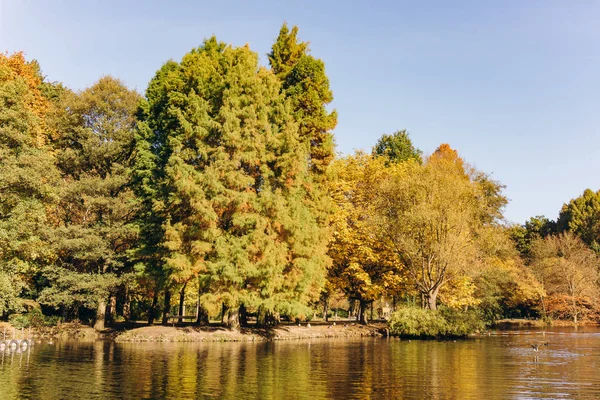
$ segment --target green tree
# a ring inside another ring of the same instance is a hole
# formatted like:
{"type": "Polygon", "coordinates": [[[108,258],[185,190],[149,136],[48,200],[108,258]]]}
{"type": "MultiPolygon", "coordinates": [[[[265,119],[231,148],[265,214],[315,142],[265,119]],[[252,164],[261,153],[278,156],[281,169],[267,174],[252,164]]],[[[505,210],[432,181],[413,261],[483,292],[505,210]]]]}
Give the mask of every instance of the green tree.
{"type": "Polygon", "coordinates": [[[334,143],[332,131],[337,124],[337,111],[329,112],[326,107],[334,98],[329,86],[329,80],[325,73],[325,65],[323,61],[308,54],[308,42],[299,42],[297,38],[298,29],[295,25],[291,30],[284,23],[268,57],[272,70],[281,82],[281,89],[285,96],[290,99],[294,114],[299,125],[299,133],[301,141],[306,141],[310,147],[310,170],[318,175],[324,173],[334,157],[334,143]]]}
{"type": "Polygon", "coordinates": [[[385,156],[392,162],[401,162],[413,159],[422,164],[422,151],[414,146],[406,130],[400,130],[402,131],[397,131],[390,135],[384,133],[373,148],[373,155],[381,156],[385,156]]]}
{"type": "Polygon", "coordinates": [[[600,252],[600,190],[595,192],[590,189],[586,189],[581,196],[571,200],[568,204],[564,204],[560,212],[557,222],[557,227],[560,232],[571,231],[577,235],[589,246],[597,252],[600,252]]]}
{"type": "Polygon", "coordinates": [[[515,244],[517,251],[527,260],[529,260],[531,256],[531,251],[533,243],[538,239],[546,237],[557,232],[556,223],[543,216],[535,216],[526,221],[524,225],[515,225],[509,228],[511,238],[515,244]]]}
{"type": "MultiPolygon", "coordinates": [[[[57,255],[56,265],[66,271],[75,280],[78,273],[82,282],[87,282],[86,287],[95,297],[97,313],[95,329],[104,330],[108,294],[115,290],[116,279],[101,276],[108,274],[112,276],[126,271],[126,267],[131,266],[128,253],[137,237],[133,222],[136,206],[136,200],[129,186],[131,175],[131,161],[136,120],[135,116],[140,96],[112,77],[103,77],[96,84],[80,93],[68,93],[62,101],[63,113],[57,124],[60,135],[56,143],[57,164],[61,171],[63,183],[58,204],[58,223],[53,233],[52,244],[57,255]],[[92,288],[95,283],[98,287],[92,288]]],[[[56,298],[61,289],[66,291],[64,296],[69,297],[71,293],[71,284],[64,284],[66,277],[50,272],[48,278],[52,284],[43,293],[42,299],[56,298]]],[[[71,303],[49,300],[48,304],[69,307],[71,303]]],[[[89,306],[90,301],[76,303],[89,306]]]]}
{"type": "Polygon", "coordinates": [[[310,189],[313,184],[306,157],[308,146],[300,140],[298,130],[289,102],[281,92],[279,82],[272,72],[258,67],[258,57],[246,47],[234,48],[219,42],[213,37],[183,57],[181,63],[169,62],[159,70],[149,86],[137,145],[138,165],[136,180],[146,210],[142,230],[146,241],[141,251],[154,256],[145,260],[148,273],[156,273],[167,287],[195,276],[202,280],[203,301],[226,305],[229,326],[235,328],[239,323],[239,308],[250,307],[271,313],[285,312],[291,314],[306,311],[306,304],[318,298],[328,260],[323,237],[324,228],[312,211],[310,189]]]}
{"type": "Polygon", "coordinates": [[[10,55],[0,54],[0,286],[0,315],[16,311],[20,308],[20,298],[27,289],[31,290],[31,278],[41,267],[52,259],[52,252],[48,249],[46,232],[52,216],[48,212],[56,201],[55,185],[59,179],[54,163],[54,159],[49,143],[51,138],[48,134],[46,115],[51,105],[40,90],[42,83],[38,65],[34,62],[27,62],[21,53],[10,55]]]}

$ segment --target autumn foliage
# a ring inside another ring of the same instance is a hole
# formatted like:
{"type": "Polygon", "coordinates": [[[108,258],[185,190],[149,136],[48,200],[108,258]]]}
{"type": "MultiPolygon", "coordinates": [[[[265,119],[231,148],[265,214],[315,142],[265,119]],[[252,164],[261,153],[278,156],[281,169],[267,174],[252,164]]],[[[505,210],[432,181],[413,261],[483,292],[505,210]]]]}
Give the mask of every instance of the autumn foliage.
{"type": "Polygon", "coordinates": [[[458,334],[505,317],[584,320],[599,316],[600,191],[588,190],[563,206],[557,221],[538,216],[522,225],[510,225],[504,220],[505,186],[463,159],[458,151],[445,142],[428,155],[414,145],[406,129],[382,135],[371,150],[336,156],[334,134],[339,115],[329,107],[334,99],[324,61],[311,55],[308,43],[299,40],[299,29],[283,25],[268,56],[269,66],[260,66],[260,57],[247,46],[235,47],[211,38],[158,69],[142,96],[114,77],[102,77],[88,89],[73,91],[44,77],[36,61],[28,61],[23,53],[0,54],[0,319],[23,312],[32,305],[65,320],[78,318],[100,328],[116,320],[174,323],[192,315],[194,324],[222,323],[233,329],[253,323],[262,327],[286,320],[305,320],[334,313],[366,323],[372,318],[388,318],[397,309],[393,326],[416,335],[423,320],[438,334],[458,334]]]}

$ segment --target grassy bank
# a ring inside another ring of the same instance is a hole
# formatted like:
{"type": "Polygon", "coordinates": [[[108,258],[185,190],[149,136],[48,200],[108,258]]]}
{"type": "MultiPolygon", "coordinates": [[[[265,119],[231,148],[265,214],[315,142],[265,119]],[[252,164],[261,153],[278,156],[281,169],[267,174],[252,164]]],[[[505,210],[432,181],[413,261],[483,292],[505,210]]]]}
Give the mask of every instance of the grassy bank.
{"type": "Polygon", "coordinates": [[[117,335],[115,339],[118,342],[203,342],[253,341],[286,340],[322,338],[341,338],[382,336],[380,332],[385,324],[379,324],[364,326],[353,323],[338,324],[334,325],[324,324],[314,325],[304,323],[299,325],[282,325],[270,328],[242,328],[238,330],[229,330],[219,326],[198,327],[194,326],[177,327],[173,326],[146,326],[125,331],[117,335]]]}
{"type": "Polygon", "coordinates": [[[37,340],[50,339],[78,339],[93,340],[99,338],[101,335],[89,326],[79,323],[57,323],[52,326],[34,326],[22,329],[7,322],[0,322],[0,334],[6,332],[7,336],[12,338],[13,336],[17,338],[26,337],[30,337],[37,340]]]}

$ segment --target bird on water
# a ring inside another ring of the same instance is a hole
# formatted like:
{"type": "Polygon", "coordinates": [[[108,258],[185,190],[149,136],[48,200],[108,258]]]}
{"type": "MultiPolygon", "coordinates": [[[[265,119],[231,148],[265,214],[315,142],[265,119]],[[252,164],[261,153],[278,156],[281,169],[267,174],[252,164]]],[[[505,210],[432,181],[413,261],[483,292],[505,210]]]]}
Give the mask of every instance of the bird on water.
{"type": "Polygon", "coordinates": [[[533,351],[538,352],[539,350],[538,345],[536,344],[531,344],[531,346],[533,350],[533,351]]]}

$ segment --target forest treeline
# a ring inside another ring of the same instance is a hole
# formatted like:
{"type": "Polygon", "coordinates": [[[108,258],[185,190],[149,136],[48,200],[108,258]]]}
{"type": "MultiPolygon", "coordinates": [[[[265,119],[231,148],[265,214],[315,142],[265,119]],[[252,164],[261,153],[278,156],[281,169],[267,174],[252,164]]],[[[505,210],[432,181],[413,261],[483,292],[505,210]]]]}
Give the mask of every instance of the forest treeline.
{"type": "Polygon", "coordinates": [[[382,317],[402,307],[468,311],[489,322],[506,317],[597,319],[599,310],[600,192],[587,191],[564,206],[557,221],[535,216],[522,226],[506,224],[502,212],[507,203],[502,184],[468,164],[446,143],[427,157],[413,145],[406,130],[382,135],[370,152],[336,156],[333,133],[338,115],[328,107],[333,98],[323,61],[312,56],[306,43],[297,39],[298,29],[283,26],[268,56],[269,68],[259,66],[259,56],[247,47],[232,47],[212,37],[177,61],[168,61],[158,70],[142,96],[112,77],[104,76],[86,90],[72,91],[62,84],[45,79],[37,62],[26,60],[22,53],[0,55],[0,317],[11,318],[40,309],[48,317],[94,322],[96,329],[103,329],[106,322],[147,320],[168,323],[170,316],[192,315],[199,325],[220,317],[231,329],[246,323],[251,315],[261,327],[289,318],[353,314],[364,324],[374,315],[382,317]]]}

